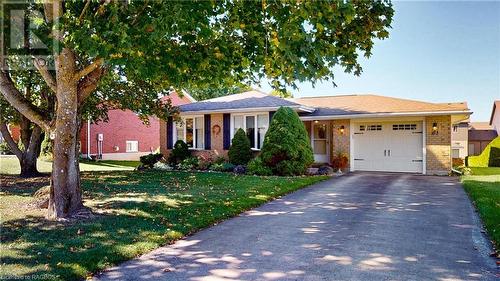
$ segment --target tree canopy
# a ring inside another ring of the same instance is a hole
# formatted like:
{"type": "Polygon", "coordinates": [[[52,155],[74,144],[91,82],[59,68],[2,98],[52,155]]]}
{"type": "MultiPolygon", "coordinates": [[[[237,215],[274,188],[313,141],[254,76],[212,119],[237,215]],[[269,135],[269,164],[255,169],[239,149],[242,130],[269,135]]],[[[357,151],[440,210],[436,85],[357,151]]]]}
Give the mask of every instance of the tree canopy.
{"type": "MultiPolygon", "coordinates": [[[[370,56],[375,40],[387,38],[393,14],[392,4],[387,1],[205,1],[71,1],[53,0],[26,4],[26,15],[33,34],[51,50],[50,54],[42,59],[39,55],[27,53],[34,58],[32,63],[49,89],[54,93],[56,108],[53,116],[47,116],[37,102],[25,98],[16,84],[11,69],[11,56],[17,52],[9,45],[1,59],[0,91],[7,102],[19,112],[54,138],[54,156],[50,208],[51,217],[67,216],[82,207],[78,162],[78,133],[86,108],[104,114],[109,107],[135,110],[143,117],[154,114],[164,118],[177,114],[175,108],[161,100],[161,96],[173,89],[213,89],[242,85],[258,84],[265,77],[276,90],[296,86],[297,81],[309,81],[313,83],[322,80],[334,81],[334,66],[339,66],[345,71],[360,75],[362,68],[358,61],[359,55],[370,56]]],[[[8,6],[4,6],[3,20],[7,29],[11,28],[8,10],[8,6]]]]}

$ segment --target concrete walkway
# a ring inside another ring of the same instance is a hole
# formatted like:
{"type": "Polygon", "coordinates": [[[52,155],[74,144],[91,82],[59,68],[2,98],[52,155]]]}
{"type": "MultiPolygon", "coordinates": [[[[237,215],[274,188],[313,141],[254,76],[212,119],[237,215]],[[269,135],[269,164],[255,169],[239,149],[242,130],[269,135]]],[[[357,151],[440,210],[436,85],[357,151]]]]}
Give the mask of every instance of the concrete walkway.
{"type": "Polygon", "coordinates": [[[170,246],[160,248],[139,258],[126,262],[103,273],[97,280],[434,280],[498,280],[499,273],[494,260],[487,255],[492,249],[480,231],[479,221],[465,193],[456,178],[384,173],[353,173],[342,177],[329,180],[299,191],[245,213],[240,216],[195,234],[170,246]]]}

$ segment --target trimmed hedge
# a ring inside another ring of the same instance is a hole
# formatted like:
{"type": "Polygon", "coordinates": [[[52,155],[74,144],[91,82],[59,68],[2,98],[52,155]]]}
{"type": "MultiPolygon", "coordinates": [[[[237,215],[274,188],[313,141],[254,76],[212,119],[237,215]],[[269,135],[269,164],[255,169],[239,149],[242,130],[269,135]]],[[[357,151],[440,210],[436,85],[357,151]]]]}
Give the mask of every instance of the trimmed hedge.
{"type": "Polygon", "coordinates": [[[500,167],[500,137],[498,137],[493,140],[488,145],[483,151],[480,155],[474,156],[468,156],[466,159],[466,165],[469,167],[500,167]]]}
{"type": "Polygon", "coordinates": [[[268,132],[266,134],[260,157],[263,163],[272,170],[273,174],[289,176],[290,175],[301,175],[306,173],[308,167],[314,162],[313,153],[307,131],[303,123],[299,118],[298,114],[293,109],[286,107],[281,107],[273,116],[268,132]]]}

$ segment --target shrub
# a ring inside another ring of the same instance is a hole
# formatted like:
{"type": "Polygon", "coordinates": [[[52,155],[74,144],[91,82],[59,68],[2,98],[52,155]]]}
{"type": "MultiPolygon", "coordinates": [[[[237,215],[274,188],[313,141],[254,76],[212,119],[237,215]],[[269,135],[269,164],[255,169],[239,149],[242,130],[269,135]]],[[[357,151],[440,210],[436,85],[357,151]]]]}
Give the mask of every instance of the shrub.
{"type": "Polygon", "coordinates": [[[174,145],[169,157],[169,163],[174,164],[178,164],[180,163],[187,158],[191,156],[191,154],[187,145],[184,141],[180,140],[178,140],[174,145]]]}
{"type": "Polygon", "coordinates": [[[230,147],[228,152],[229,160],[232,164],[239,165],[245,165],[253,158],[250,142],[244,130],[240,128],[237,131],[233,139],[232,138],[232,143],[230,147]]]}
{"type": "Polygon", "coordinates": [[[304,174],[309,166],[314,162],[313,154],[308,135],[304,125],[295,111],[290,108],[285,107],[281,107],[274,115],[267,133],[266,134],[261,152],[261,157],[264,164],[272,169],[273,174],[284,175],[297,175],[304,174]]]}
{"type": "Polygon", "coordinates": [[[339,170],[344,171],[347,167],[348,162],[348,158],[347,154],[339,152],[333,159],[332,164],[333,168],[338,171],[339,170]]]}
{"type": "Polygon", "coordinates": [[[227,172],[232,172],[234,170],[235,166],[235,165],[231,163],[226,162],[222,164],[222,171],[227,172]]]}
{"type": "Polygon", "coordinates": [[[178,166],[178,168],[181,170],[193,170],[197,168],[199,163],[199,159],[196,157],[191,157],[184,159],[178,166]]]}
{"type": "Polygon", "coordinates": [[[223,163],[212,163],[209,168],[209,170],[214,171],[222,172],[223,170],[223,163]]]}
{"type": "Polygon", "coordinates": [[[452,166],[455,167],[459,167],[464,165],[464,160],[461,158],[452,158],[452,166]]]}
{"type": "Polygon", "coordinates": [[[494,150],[492,154],[492,148],[495,148],[500,149],[500,136],[490,142],[483,151],[480,155],[474,156],[470,156],[466,158],[466,165],[469,167],[487,167],[492,165],[495,164],[495,160],[498,156],[493,155],[493,161],[490,161],[491,155],[496,153],[494,150]]]}
{"type": "Polygon", "coordinates": [[[201,159],[199,158],[198,164],[197,168],[200,170],[208,170],[212,163],[209,159],[205,159],[201,158],[201,159]]]}
{"type": "Polygon", "coordinates": [[[500,167],[500,147],[491,147],[489,161],[488,166],[491,167],[500,167]]]}
{"type": "Polygon", "coordinates": [[[234,167],[233,172],[236,174],[241,175],[245,174],[247,170],[246,167],[247,166],[242,165],[238,165],[234,167]]]}
{"type": "Polygon", "coordinates": [[[226,162],[226,159],[224,157],[220,156],[216,158],[214,162],[215,164],[219,164],[221,165],[226,162]]]}
{"type": "Polygon", "coordinates": [[[249,162],[247,168],[247,174],[253,175],[266,176],[272,175],[272,170],[261,161],[263,160],[259,157],[256,157],[249,162]]]}
{"type": "Polygon", "coordinates": [[[161,160],[163,156],[161,153],[156,153],[158,154],[151,154],[145,155],[140,157],[140,162],[141,162],[143,167],[149,168],[153,168],[154,164],[155,164],[160,160],[161,160]]]}

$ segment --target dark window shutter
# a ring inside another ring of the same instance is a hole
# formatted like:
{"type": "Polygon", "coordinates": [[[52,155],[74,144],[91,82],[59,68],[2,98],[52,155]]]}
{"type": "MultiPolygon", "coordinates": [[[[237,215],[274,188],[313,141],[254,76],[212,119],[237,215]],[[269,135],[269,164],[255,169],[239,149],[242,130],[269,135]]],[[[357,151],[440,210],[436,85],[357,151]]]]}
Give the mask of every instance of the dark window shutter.
{"type": "Polygon", "coordinates": [[[223,114],[223,148],[224,150],[228,150],[230,146],[230,114],[226,113],[227,114],[223,114]]]}
{"type": "Polygon", "coordinates": [[[166,134],[167,136],[167,149],[172,149],[173,147],[173,119],[172,117],[168,117],[167,122],[166,134]]]}
{"type": "Polygon", "coordinates": [[[204,144],[205,142],[205,148],[206,150],[210,150],[211,148],[211,115],[209,114],[205,114],[204,116],[204,120],[205,138],[204,144]]]}
{"type": "Polygon", "coordinates": [[[276,111],[270,111],[269,114],[269,125],[271,123],[273,116],[275,112],[276,111]]]}

